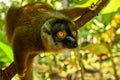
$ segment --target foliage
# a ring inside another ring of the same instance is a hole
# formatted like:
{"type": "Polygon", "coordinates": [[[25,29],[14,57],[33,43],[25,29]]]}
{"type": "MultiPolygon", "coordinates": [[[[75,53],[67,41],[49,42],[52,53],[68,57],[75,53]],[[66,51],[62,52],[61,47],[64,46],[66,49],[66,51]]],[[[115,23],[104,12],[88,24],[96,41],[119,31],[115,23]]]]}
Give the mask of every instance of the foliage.
{"type": "MultiPolygon", "coordinates": [[[[115,70],[119,71],[117,72],[120,79],[120,70],[119,72],[120,65],[119,61],[120,53],[120,7],[120,1],[116,0],[110,0],[109,4],[93,19],[81,28],[79,30],[79,47],[77,52],[77,50],[73,51],[60,52],[52,54],[53,53],[46,53],[41,54],[35,59],[35,63],[38,65],[34,65],[34,74],[36,74],[36,76],[34,76],[34,80],[39,80],[39,78],[45,80],[49,80],[54,78],[65,79],[76,78],[80,79],[81,73],[80,75],[81,63],[83,66],[85,77],[86,75],[85,80],[100,80],[98,79],[105,80],[110,79],[110,80],[114,79],[115,75],[115,70]],[[82,62],[79,62],[78,58],[82,58],[82,62]],[[113,68],[110,68],[112,64],[113,68]],[[81,57],[80,56],[78,57],[81,53],[81,57]]],[[[13,61],[12,51],[7,41],[5,33],[5,18],[6,12],[11,5],[14,5],[19,6],[34,2],[39,0],[9,0],[6,2],[2,0],[0,2],[1,7],[0,8],[0,68],[4,68],[13,61]]],[[[97,2],[97,0],[68,0],[69,5],[67,6],[70,7],[85,7],[97,2]]],[[[57,9],[59,9],[63,8],[62,5],[62,1],[60,0],[41,0],[41,1],[49,3],[51,5],[57,9]]]]}

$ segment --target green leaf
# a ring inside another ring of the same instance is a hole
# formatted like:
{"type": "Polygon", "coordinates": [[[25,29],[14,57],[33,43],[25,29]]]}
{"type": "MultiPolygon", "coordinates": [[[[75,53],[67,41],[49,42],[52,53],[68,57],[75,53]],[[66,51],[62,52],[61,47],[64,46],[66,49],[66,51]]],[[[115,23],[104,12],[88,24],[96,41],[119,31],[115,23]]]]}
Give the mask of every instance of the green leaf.
{"type": "Polygon", "coordinates": [[[90,52],[99,56],[99,55],[108,54],[109,52],[105,44],[103,43],[99,44],[90,44],[83,48],[83,50],[89,50],[90,52]]]}
{"type": "Polygon", "coordinates": [[[66,71],[67,71],[67,65],[66,63],[63,67],[63,70],[66,71]]]}
{"type": "Polygon", "coordinates": [[[87,7],[92,5],[90,4],[97,4],[95,3],[99,0],[81,0],[76,3],[78,4],[74,6],[77,7],[87,7]]]}
{"type": "Polygon", "coordinates": [[[0,49],[0,62],[2,62],[6,63],[11,62],[9,58],[7,57],[6,56],[4,52],[0,49]]]}
{"type": "Polygon", "coordinates": [[[83,57],[85,59],[83,60],[88,60],[88,53],[85,53],[83,57]]]}
{"type": "Polygon", "coordinates": [[[12,63],[13,60],[12,51],[11,47],[4,43],[0,41],[0,47],[9,59],[12,63]]]}
{"type": "Polygon", "coordinates": [[[106,14],[118,11],[119,8],[120,10],[120,1],[118,0],[110,0],[110,1],[106,7],[102,10],[102,14],[106,14]]]}

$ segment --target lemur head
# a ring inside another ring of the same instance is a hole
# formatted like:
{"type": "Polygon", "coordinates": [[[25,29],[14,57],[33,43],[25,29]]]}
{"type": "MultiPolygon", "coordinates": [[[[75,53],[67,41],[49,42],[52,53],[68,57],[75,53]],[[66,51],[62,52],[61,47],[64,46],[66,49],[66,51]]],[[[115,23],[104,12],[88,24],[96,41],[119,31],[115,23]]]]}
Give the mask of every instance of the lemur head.
{"type": "Polygon", "coordinates": [[[76,30],[74,22],[64,19],[59,19],[54,18],[47,20],[44,24],[41,29],[41,37],[43,45],[46,51],[58,51],[62,49],[68,48],[72,49],[70,48],[76,48],[78,44],[77,43],[77,30],[76,30]]]}

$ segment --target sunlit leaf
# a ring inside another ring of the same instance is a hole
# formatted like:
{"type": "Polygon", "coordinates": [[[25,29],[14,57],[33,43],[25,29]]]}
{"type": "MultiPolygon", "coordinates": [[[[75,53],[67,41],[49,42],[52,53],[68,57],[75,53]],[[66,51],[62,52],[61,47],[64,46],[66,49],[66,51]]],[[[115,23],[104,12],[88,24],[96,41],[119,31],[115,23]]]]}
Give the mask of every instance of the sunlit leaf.
{"type": "Polygon", "coordinates": [[[102,37],[102,39],[106,42],[112,42],[112,40],[113,40],[115,35],[114,30],[115,29],[111,28],[110,29],[104,32],[101,37],[102,37]]]}
{"type": "Polygon", "coordinates": [[[103,21],[105,24],[109,24],[112,19],[112,18],[116,13],[120,11],[120,1],[118,0],[110,0],[109,4],[101,11],[103,19],[103,21]]]}
{"type": "Polygon", "coordinates": [[[120,14],[116,14],[113,18],[111,22],[111,26],[115,28],[116,28],[120,27],[118,26],[120,23],[120,14]]]}
{"type": "Polygon", "coordinates": [[[7,57],[6,56],[4,52],[0,49],[0,62],[5,62],[3,63],[11,62],[11,60],[7,57]]]}
{"type": "Polygon", "coordinates": [[[91,6],[91,5],[96,3],[98,0],[82,0],[78,1],[77,5],[74,6],[78,7],[86,7],[91,6]]]}
{"type": "Polygon", "coordinates": [[[6,55],[10,60],[11,61],[13,61],[12,50],[10,47],[11,46],[6,45],[8,44],[2,43],[0,40],[0,47],[6,55]]]}
{"type": "Polygon", "coordinates": [[[104,45],[106,44],[91,44],[83,48],[86,50],[89,50],[90,52],[95,54],[98,55],[108,54],[109,52],[106,46],[104,45]]]}
{"type": "Polygon", "coordinates": [[[118,0],[110,0],[108,5],[102,10],[102,14],[106,14],[110,13],[115,12],[120,8],[120,1],[118,0]]]}

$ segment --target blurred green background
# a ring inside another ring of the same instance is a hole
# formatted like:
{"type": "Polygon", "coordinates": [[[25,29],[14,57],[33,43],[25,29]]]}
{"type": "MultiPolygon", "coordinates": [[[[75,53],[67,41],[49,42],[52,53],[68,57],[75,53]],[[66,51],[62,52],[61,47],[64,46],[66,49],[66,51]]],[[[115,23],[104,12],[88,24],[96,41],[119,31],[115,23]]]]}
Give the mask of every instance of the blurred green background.
{"type": "MultiPolygon", "coordinates": [[[[34,80],[111,80],[120,79],[120,1],[118,0],[110,0],[109,4],[93,19],[86,24],[81,28],[77,31],[79,32],[78,38],[79,36],[78,44],[79,42],[79,46],[77,49],[73,50],[68,50],[64,52],[52,53],[42,53],[35,58],[34,67],[34,72],[33,70],[34,76],[34,80]]],[[[49,4],[55,8],[56,10],[59,9],[74,7],[86,7],[92,5],[90,4],[95,3],[99,0],[0,0],[0,69],[5,69],[13,60],[12,50],[11,47],[8,42],[6,37],[5,26],[5,16],[7,11],[11,5],[20,6],[22,6],[28,3],[32,3],[38,1],[44,2],[49,4]]],[[[18,76],[17,76],[12,79],[14,80],[18,80],[18,76]]]]}

